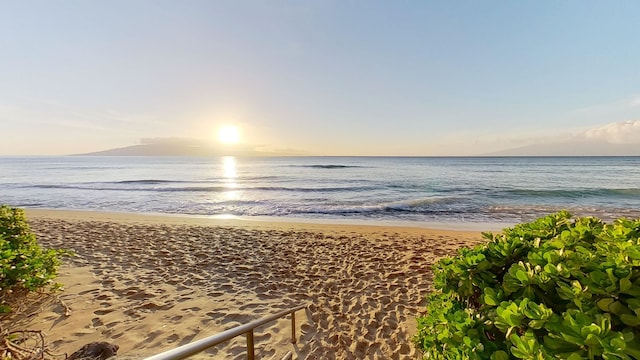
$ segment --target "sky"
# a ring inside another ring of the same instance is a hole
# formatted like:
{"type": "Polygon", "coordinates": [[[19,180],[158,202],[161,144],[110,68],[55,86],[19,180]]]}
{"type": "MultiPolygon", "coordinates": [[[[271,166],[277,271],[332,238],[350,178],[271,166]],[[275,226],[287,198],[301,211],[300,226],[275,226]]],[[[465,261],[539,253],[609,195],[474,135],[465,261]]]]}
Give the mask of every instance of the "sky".
{"type": "Polygon", "coordinates": [[[152,139],[188,139],[216,143],[218,129],[230,125],[238,127],[241,145],[265,152],[275,151],[317,155],[479,155],[518,147],[556,143],[588,142],[640,147],[640,49],[639,2],[634,0],[604,1],[347,1],[234,1],[154,0],[64,1],[0,0],[0,155],[59,155],[89,152],[134,145],[152,139]]]}

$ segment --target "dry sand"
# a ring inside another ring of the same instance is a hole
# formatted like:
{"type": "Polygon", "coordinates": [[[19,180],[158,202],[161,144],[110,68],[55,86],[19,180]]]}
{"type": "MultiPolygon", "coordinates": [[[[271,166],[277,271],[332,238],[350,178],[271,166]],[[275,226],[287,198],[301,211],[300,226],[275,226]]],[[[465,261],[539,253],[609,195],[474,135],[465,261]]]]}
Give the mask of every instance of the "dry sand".
{"type": "MultiPolygon", "coordinates": [[[[256,358],[279,359],[289,350],[295,359],[406,359],[421,358],[410,341],[416,330],[415,318],[424,310],[424,298],[430,288],[431,266],[438,258],[482,241],[479,232],[435,230],[416,228],[270,222],[88,212],[27,210],[28,221],[43,246],[73,250],[77,255],[66,260],[58,279],[66,288],[59,297],[72,310],[68,316],[59,301],[46,302],[31,316],[15,324],[23,328],[45,331],[52,351],[70,353],[91,341],[106,341],[120,345],[119,356],[143,358],[300,304],[308,304],[307,309],[297,312],[297,344],[291,344],[289,316],[255,330],[256,358]]],[[[223,359],[245,359],[246,339],[240,336],[207,351],[204,356],[223,359]]]]}

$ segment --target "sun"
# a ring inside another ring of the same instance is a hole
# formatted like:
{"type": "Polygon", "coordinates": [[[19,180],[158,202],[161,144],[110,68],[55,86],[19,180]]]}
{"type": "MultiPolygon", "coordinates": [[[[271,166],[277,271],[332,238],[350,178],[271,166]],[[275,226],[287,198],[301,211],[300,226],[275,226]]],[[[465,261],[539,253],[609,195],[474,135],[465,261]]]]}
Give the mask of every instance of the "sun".
{"type": "Polygon", "coordinates": [[[218,133],[218,139],[221,143],[228,144],[234,144],[239,142],[239,134],[238,127],[228,125],[230,126],[225,126],[220,129],[218,133]]]}

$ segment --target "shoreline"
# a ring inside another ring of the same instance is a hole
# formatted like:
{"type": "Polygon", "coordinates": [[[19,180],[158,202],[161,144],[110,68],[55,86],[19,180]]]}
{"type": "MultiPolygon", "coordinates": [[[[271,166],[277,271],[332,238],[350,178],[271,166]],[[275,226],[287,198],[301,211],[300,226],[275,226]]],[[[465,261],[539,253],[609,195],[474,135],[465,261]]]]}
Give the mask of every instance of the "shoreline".
{"type": "Polygon", "coordinates": [[[288,217],[217,215],[180,214],[168,213],[153,213],[81,209],[59,209],[22,207],[27,215],[64,219],[112,219],[117,221],[146,222],[174,224],[185,224],[215,226],[246,226],[254,228],[288,227],[299,229],[305,228],[312,229],[322,229],[327,227],[368,229],[373,230],[381,228],[396,228],[402,231],[442,231],[481,232],[485,231],[498,232],[505,228],[513,226],[517,223],[503,222],[424,222],[384,220],[300,218],[288,217]]]}
{"type": "MultiPolygon", "coordinates": [[[[416,331],[416,319],[424,310],[424,299],[430,289],[431,266],[442,256],[454,254],[459,247],[483,242],[479,231],[457,231],[409,227],[285,222],[85,211],[26,209],[27,220],[42,246],[74,250],[77,256],[65,260],[58,279],[66,288],[59,296],[72,310],[70,316],[64,316],[63,306],[53,304],[27,320],[24,327],[44,330],[54,352],[73,352],[90,341],[106,341],[120,345],[119,355],[136,358],[149,356],[300,304],[308,304],[306,311],[297,314],[298,344],[290,344],[290,325],[288,317],[256,330],[256,355],[261,358],[280,358],[289,350],[299,359],[332,358],[354,359],[358,358],[391,359],[420,358],[410,339],[416,331]]],[[[245,359],[245,339],[241,335],[201,355],[224,359],[245,359]]]]}

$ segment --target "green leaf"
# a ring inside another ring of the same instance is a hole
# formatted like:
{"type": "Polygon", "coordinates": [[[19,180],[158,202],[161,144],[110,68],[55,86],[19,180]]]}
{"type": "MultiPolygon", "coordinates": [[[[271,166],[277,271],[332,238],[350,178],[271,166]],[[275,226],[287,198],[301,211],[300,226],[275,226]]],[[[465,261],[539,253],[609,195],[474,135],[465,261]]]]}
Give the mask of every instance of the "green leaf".
{"type": "Polygon", "coordinates": [[[592,325],[584,326],[581,329],[581,333],[583,337],[587,337],[589,334],[593,334],[598,335],[602,332],[600,328],[600,327],[595,324],[590,324],[592,325]]]}
{"type": "Polygon", "coordinates": [[[490,358],[490,360],[509,360],[510,358],[507,352],[506,352],[502,350],[498,350],[498,351],[493,352],[490,358]]]}
{"type": "Polygon", "coordinates": [[[634,327],[640,325],[640,319],[637,315],[625,314],[620,314],[620,319],[625,325],[634,327]]]}
{"type": "Polygon", "coordinates": [[[567,357],[567,360],[582,360],[584,359],[582,355],[581,354],[577,352],[573,352],[572,354],[567,357]]]}
{"type": "Polygon", "coordinates": [[[515,274],[517,279],[521,281],[522,282],[527,282],[529,278],[526,271],[522,270],[518,270],[515,274]]]}
{"type": "Polygon", "coordinates": [[[484,289],[483,300],[486,305],[492,306],[496,306],[499,304],[498,293],[493,289],[488,287],[484,289]]]}
{"type": "Polygon", "coordinates": [[[615,302],[615,299],[611,298],[603,298],[596,302],[597,306],[602,310],[605,311],[610,312],[612,311],[608,308],[612,305],[611,304],[615,302]]]}
{"type": "Polygon", "coordinates": [[[571,352],[575,350],[579,349],[579,346],[568,342],[561,339],[554,338],[549,336],[545,336],[543,342],[546,347],[552,350],[556,353],[562,353],[571,352]]]}

